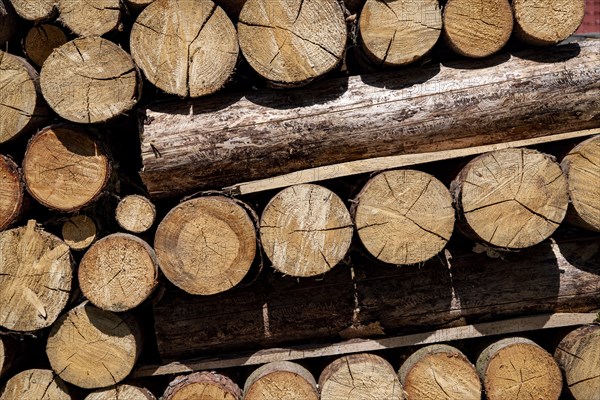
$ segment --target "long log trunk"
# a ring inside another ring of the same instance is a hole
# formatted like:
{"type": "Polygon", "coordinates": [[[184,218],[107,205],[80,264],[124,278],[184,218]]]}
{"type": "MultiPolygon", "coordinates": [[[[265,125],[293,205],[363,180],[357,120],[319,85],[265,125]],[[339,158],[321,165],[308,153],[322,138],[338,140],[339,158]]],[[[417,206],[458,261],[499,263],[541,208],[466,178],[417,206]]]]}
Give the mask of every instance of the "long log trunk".
{"type": "Polygon", "coordinates": [[[527,50],[499,55],[482,62],[465,61],[406,70],[403,74],[383,73],[325,81],[301,91],[247,93],[244,97],[230,95],[195,101],[157,104],[149,107],[141,124],[143,168],[142,177],[152,196],[162,197],[182,194],[201,187],[217,187],[323,165],[382,156],[454,149],[523,139],[600,126],[600,66],[597,60],[600,53],[600,41],[584,41],[547,50],[527,50]]]}

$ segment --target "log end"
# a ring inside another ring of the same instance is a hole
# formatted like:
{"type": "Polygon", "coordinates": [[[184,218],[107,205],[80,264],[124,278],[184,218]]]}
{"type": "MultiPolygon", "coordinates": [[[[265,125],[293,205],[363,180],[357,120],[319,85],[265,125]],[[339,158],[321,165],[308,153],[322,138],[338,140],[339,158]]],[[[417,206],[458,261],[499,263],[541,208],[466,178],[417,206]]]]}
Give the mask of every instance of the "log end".
{"type": "Polygon", "coordinates": [[[137,233],[142,233],[151,228],[155,221],[156,217],[156,210],[154,205],[147,197],[136,195],[129,195],[120,200],[117,206],[115,214],[116,220],[120,227],[130,232],[137,233]]]}

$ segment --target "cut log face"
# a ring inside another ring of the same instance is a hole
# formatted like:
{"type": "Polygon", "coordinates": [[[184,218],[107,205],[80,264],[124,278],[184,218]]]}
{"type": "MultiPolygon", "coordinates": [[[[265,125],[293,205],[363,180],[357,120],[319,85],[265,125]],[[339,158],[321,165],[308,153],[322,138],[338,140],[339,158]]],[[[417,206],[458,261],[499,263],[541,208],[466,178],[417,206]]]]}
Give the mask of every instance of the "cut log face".
{"type": "Polygon", "coordinates": [[[318,400],[319,396],[315,380],[311,373],[303,367],[297,364],[286,361],[281,361],[264,365],[255,370],[248,378],[245,384],[244,391],[244,400],[318,400]]]}
{"type": "Polygon", "coordinates": [[[600,344],[600,326],[593,325],[581,327],[568,334],[560,343],[557,348],[554,355],[564,373],[566,384],[570,392],[576,400],[594,399],[600,392],[600,344]]]}
{"type": "Polygon", "coordinates": [[[143,240],[133,235],[121,233],[116,233],[105,237],[94,244],[85,254],[80,263],[78,273],[79,283],[82,293],[95,305],[101,309],[116,312],[126,311],[136,307],[148,298],[157,284],[158,266],[154,250],[143,240]]]}
{"type": "Polygon", "coordinates": [[[97,228],[93,219],[85,215],[76,215],[69,218],[62,226],[62,234],[64,242],[73,250],[83,250],[87,248],[95,241],[97,234],[97,228]]]}
{"type": "Polygon", "coordinates": [[[117,45],[101,37],[86,37],[73,40],[54,50],[43,65],[40,76],[41,87],[44,97],[53,110],[63,118],[76,123],[92,123],[103,122],[128,111],[137,103],[141,92],[141,79],[131,57],[117,45]]]}
{"type": "Polygon", "coordinates": [[[451,193],[441,182],[431,175],[415,170],[385,171],[370,180],[362,189],[356,200],[355,222],[360,239],[370,253],[383,262],[394,264],[413,264],[425,261],[439,253],[445,246],[453,232],[455,219],[451,193]]]}
{"type": "Polygon", "coordinates": [[[399,372],[399,378],[406,395],[407,400],[417,399],[428,400],[437,400],[441,399],[452,400],[481,400],[481,383],[476,370],[464,354],[454,347],[441,344],[425,347],[412,354],[403,364],[399,372]]]}
{"type": "Polygon", "coordinates": [[[172,209],[158,226],[154,243],[161,270],[172,283],[191,294],[208,295],[225,291],[237,285],[249,271],[256,253],[256,233],[254,225],[248,214],[241,205],[230,199],[222,196],[209,196],[186,201],[172,209]]]}
{"type": "Polygon", "coordinates": [[[156,397],[149,391],[147,389],[136,386],[126,384],[123,384],[112,387],[95,391],[87,395],[84,400],[156,400],[156,397]]]}
{"type": "Polygon", "coordinates": [[[56,0],[10,0],[16,12],[21,18],[32,21],[37,21],[49,18],[53,13],[56,0]]]}
{"type": "Polygon", "coordinates": [[[156,211],[155,207],[150,200],[143,196],[135,195],[130,195],[122,198],[116,209],[115,217],[119,225],[125,230],[136,233],[141,233],[146,231],[151,228],[154,223],[156,216],[156,211]]]}
{"type": "Polygon", "coordinates": [[[9,0],[0,0],[0,43],[3,45],[12,38],[17,31],[18,27],[18,19],[11,4],[9,0]]]}
{"type": "Polygon", "coordinates": [[[572,206],[570,214],[574,214],[574,218],[569,218],[569,222],[573,222],[581,227],[600,232],[600,136],[595,136],[581,143],[565,156],[561,164],[564,174],[566,175],[570,200],[572,206]]]}
{"type": "Polygon", "coordinates": [[[27,226],[13,229],[0,233],[0,291],[2,300],[0,304],[0,326],[17,331],[32,331],[50,326],[56,319],[67,303],[71,287],[73,264],[68,246],[58,238],[37,228],[35,221],[30,220],[27,226]]]}
{"type": "Polygon", "coordinates": [[[45,61],[55,48],[59,47],[68,42],[67,34],[58,26],[50,24],[42,24],[32,27],[28,32],[23,43],[24,50],[28,58],[35,64],[41,67],[45,61]]]}
{"type": "Polygon", "coordinates": [[[74,33],[80,36],[100,36],[117,28],[121,15],[120,0],[57,0],[57,4],[60,15],[60,21],[74,33]]]}
{"type": "Polygon", "coordinates": [[[133,25],[130,42],[132,56],[149,81],[163,91],[185,97],[198,97],[216,92],[230,79],[237,61],[239,50],[235,28],[225,12],[210,0],[195,2],[187,0],[156,0],[142,11],[133,25]]]}
{"type": "Polygon", "coordinates": [[[93,202],[106,187],[110,173],[109,159],[98,143],[80,128],[73,126],[53,126],[44,129],[35,136],[29,143],[23,163],[23,174],[27,190],[36,200],[46,207],[62,211],[75,211],[93,202]]]}
{"type": "Polygon", "coordinates": [[[460,55],[476,58],[486,57],[500,51],[508,41],[511,35],[513,27],[513,15],[511,6],[508,0],[449,0],[444,9],[443,21],[444,27],[444,35],[451,48],[460,55]]]}
{"type": "Polygon", "coordinates": [[[513,0],[512,5],[514,10],[515,22],[515,32],[518,37],[529,44],[538,45],[554,45],[564,40],[573,34],[579,27],[583,21],[585,13],[585,0],[572,0],[568,1],[554,0],[513,0]]]}
{"type": "Polygon", "coordinates": [[[354,354],[337,359],[324,369],[319,379],[319,385],[321,392],[321,400],[343,400],[364,398],[370,399],[403,400],[405,397],[399,380],[391,365],[381,357],[370,354],[354,354]]]}
{"type": "Polygon", "coordinates": [[[0,400],[34,399],[39,400],[71,400],[68,389],[63,381],[50,370],[42,369],[29,369],[18,374],[9,379],[0,395],[0,400]]]}
{"type": "Polygon", "coordinates": [[[230,379],[223,375],[212,372],[198,372],[188,375],[178,377],[170,383],[162,397],[165,400],[242,400],[242,395],[241,389],[230,379]]]}
{"type": "Polygon", "coordinates": [[[249,64],[262,76],[275,84],[286,86],[294,86],[304,84],[330,71],[340,63],[345,47],[347,33],[343,12],[337,0],[295,0],[291,1],[249,0],[244,5],[239,16],[238,31],[241,50],[249,64]]]}
{"type": "Polygon", "coordinates": [[[141,349],[141,338],[139,328],[133,319],[125,314],[118,314],[98,309],[86,301],[64,315],[53,325],[48,338],[46,352],[53,370],[64,380],[82,388],[93,389],[114,385],[126,378],[133,368],[141,349]]]}
{"type": "Polygon", "coordinates": [[[418,60],[431,50],[439,38],[442,27],[442,16],[438,0],[408,0],[392,1],[368,0],[363,7],[360,15],[359,26],[362,48],[372,61],[383,66],[393,66],[404,65],[418,60]]]}
{"type": "Polygon", "coordinates": [[[349,213],[343,202],[336,194],[321,186],[310,184],[289,187],[278,193],[266,206],[261,217],[260,226],[260,237],[265,252],[276,270],[293,277],[307,277],[319,275],[328,271],[341,261],[350,247],[353,233],[353,224],[349,213]]]}
{"type": "Polygon", "coordinates": [[[550,157],[536,151],[525,149],[509,149],[485,154],[475,158],[464,167],[451,186],[459,212],[460,226],[466,234],[495,246],[518,249],[533,246],[548,238],[556,229],[565,217],[568,205],[567,183],[559,165],[550,157]]]}
{"type": "Polygon", "coordinates": [[[19,215],[22,207],[24,190],[21,178],[21,174],[16,164],[10,158],[0,155],[0,232],[12,224],[19,215]]]}
{"type": "Polygon", "coordinates": [[[562,390],[562,379],[560,369],[550,354],[532,341],[522,338],[508,338],[499,341],[487,347],[480,355],[477,361],[477,369],[482,380],[488,400],[523,400],[527,399],[542,400],[558,400],[562,390]]]}

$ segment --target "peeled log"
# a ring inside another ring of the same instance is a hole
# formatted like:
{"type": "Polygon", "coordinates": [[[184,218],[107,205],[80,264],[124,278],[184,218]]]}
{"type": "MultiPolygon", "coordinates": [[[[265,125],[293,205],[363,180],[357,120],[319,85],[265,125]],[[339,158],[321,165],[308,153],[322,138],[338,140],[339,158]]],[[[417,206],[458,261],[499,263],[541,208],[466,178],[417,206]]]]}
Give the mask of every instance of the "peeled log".
{"type": "Polygon", "coordinates": [[[156,397],[151,392],[144,388],[126,384],[122,384],[116,386],[95,391],[87,395],[84,400],[156,400],[156,397]]]}
{"type": "Polygon", "coordinates": [[[68,42],[67,34],[58,26],[50,24],[41,24],[33,27],[29,30],[23,42],[24,51],[29,59],[40,68],[55,48],[59,47],[68,42]]]}
{"type": "Polygon", "coordinates": [[[167,400],[242,400],[242,391],[232,380],[225,376],[214,372],[197,372],[189,375],[178,377],[170,383],[163,395],[162,399],[167,400]]]}
{"type": "Polygon", "coordinates": [[[0,394],[0,400],[16,400],[24,399],[47,400],[71,400],[68,389],[63,381],[58,377],[54,375],[53,371],[44,369],[29,369],[23,371],[9,379],[4,388],[0,394]]]}
{"type": "Polygon", "coordinates": [[[579,27],[583,21],[585,14],[585,0],[571,0],[567,1],[555,0],[513,0],[512,5],[514,11],[515,21],[515,32],[518,37],[529,44],[545,46],[556,44],[566,39],[574,33],[579,27]]]}
{"type": "Polygon", "coordinates": [[[54,12],[54,7],[57,0],[10,0],[16,12],[21,18],[32,21],[37,21],[50,18],[54,12]]]}
{"type": "Polygon", "coordinates": [[[8,157],[0,155],[0,232],[11,225],[18,217],[21,211],[23,200],[24,190],[22,180],[21,173],[17,165],[8,157]]]}
{"type": "Polygon", "coordinates": [[[57,6],[60,13],[60,21],[74,33],[79,36],[100,36],[117,28],[121,15],[121,4],[119,0],[57,0],[57,6]]]}
{"type": "Polygon", "coordinates": [[[62,237],[66,244],[73,250],[83,250],[87,248],[96,240],[97,234],[97,226],[93,219],[85,215],[74,215],[64,222],[62,229],[62,237]]]}
{"type": "Polygon", "coordinates": [[[600,126],[600,40],[560,46],[550,49],[515,51],[512,56],[502,54],[482,62],[470,60],[405,70],[401,73],[381,73],[324,81],[301,90],[282,92],[265,90],[247,93],[243,98],[238,94],[193,101],[156,104],[148,108],[141,127],[143,168],[141,176],[151,195],[157,197],[177,196],[203,188],[218,188],[243,181],[270,177],[309,168],[374,157],[448,150],[538,137],[600,126]]]}
{"type": "Polygon", "coordinates": [[[319,395],[315,380],[311,373],[299,364],[286,361],[268,363],[260,367],[251,374],[246,381],[244,389],[244,400],[319,400],[319,395]]]}
{"type": "Polygon", "coordinates": [[[152,202],[144,196],[134,195],[129,195],[120,200],[115,211],[115,218],[120,227],[128,231],[136,233],[141,233],[145,232],[152,227],[156,218],[156,209],[152,202]]]}

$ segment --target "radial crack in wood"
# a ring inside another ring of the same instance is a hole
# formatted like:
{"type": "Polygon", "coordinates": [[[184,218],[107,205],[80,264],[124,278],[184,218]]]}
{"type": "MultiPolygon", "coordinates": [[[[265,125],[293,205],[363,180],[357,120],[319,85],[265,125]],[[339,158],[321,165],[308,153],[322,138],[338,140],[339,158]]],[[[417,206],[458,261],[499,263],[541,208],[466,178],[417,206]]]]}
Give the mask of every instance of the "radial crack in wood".
{"type": "Polygon", "coordinates": [[[72,400],[68,388],[62,380],[54,374],[52,370],[40,369],[29,369],[19,373],[8,380],[0,395],[0,400],[22,400],[26,399],[45,400],[72,400]]]}
{"type": "Polygon", "coordinates": [[[0,155],[0,231],[4,230],[12,224],[19,216],[22,208],[24,191],[21,172],[16,164],[8,157],[0,155]]]}
{"type": "Polygon", "coordinates": [[[58,26],[50,24],[41,24],[33,27],[29,30],[23,42],[24,51],[29,59],[40,68],[55,48],[59,47],[68,42],[67,34],[58,26]]]}
{"type": "Polygon", "coordinates": [[[156,210],[154,204],[146,197],[138,195],[129,195],[120,200],[115,211],[115,217],[119,226],[127,231],[137,233],[142,233],[151,228],[154,223],[156,216],[156,210]]]}
{"type": "Polygon", "coordinates": [[[74,33],[80,36],[100,36],[117,28],[121,17],[121,4],[119,0],[56,0],[58,9],[60,13],[60,21],[74,33]]]}
{"type": "Polygon", "coordinates": [[[516,36],[529,44],[546,46],[556,44],[566,39],[574,33],[579,27],[583,21],[585,14],[585,0],[513,0],[512,5],[514,11],[515,21],[515,30],[516,36]]]}

